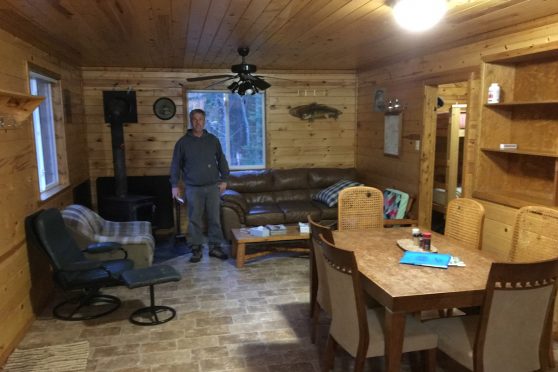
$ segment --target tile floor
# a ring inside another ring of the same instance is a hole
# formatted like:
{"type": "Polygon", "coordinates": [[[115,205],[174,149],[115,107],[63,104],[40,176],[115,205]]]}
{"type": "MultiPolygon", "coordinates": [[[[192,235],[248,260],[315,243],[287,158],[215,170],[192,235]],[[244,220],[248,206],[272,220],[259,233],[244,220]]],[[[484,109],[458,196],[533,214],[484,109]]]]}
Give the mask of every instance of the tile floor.
{"type": "MultiPolygon", "coordinates": [[[[182,272],[183,278],[180,282],[156,286],[156,301],[176,308],[178,318],[168,323],[153,327],[134,326],[126,319],[131,312],[149,301],[148,289],[144,287],[132,290],[122,287],[109,289],[105,292],[119,296],[124,305],[114,313],[94,321],[70,322],[53,319],[49,308],[34,323],[18,347],[28,348],[86,340],[91,344],[87,371],[174,371],[197,372],[219,371],[240,372],[318,372],[321,353],[324,349],[327,332],[326,321],[320,328],[320,335],[317,345],[311,344],[309,336],[308,301],[308,258],[283,255],[270,256],[247,264],[244,269],[237,270],[233,260],[223,261],[208,257],[205,249],[203,260],[197,264],[189,264],[187,254],[165,261],[182,272]]],[[[335,371],[352,371],[352,358],[340,351],[336,359],[335,371]]],[[[462,371],[460,367],[440,356],[439,371],[462,371]]],[[[382,371],[383,361],[379,357],[368,362],[367,370],[382,371]]],[[[410,371],[406,358],[403,370],[410,371]]]]}

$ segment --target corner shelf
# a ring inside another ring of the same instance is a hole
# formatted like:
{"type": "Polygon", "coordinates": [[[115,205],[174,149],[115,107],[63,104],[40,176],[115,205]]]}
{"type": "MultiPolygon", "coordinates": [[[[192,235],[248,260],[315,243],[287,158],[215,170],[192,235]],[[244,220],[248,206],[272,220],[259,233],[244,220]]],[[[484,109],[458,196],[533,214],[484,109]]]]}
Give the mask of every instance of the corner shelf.
{"type": "Polygon", "coordinates": [[[44,99],[44,97],[11,92],[2,90],[0,90],[0,119],[6,117],[13,118],[17,123],[21,123],[31,115],[35,108],[39,106],[44,99]]]}

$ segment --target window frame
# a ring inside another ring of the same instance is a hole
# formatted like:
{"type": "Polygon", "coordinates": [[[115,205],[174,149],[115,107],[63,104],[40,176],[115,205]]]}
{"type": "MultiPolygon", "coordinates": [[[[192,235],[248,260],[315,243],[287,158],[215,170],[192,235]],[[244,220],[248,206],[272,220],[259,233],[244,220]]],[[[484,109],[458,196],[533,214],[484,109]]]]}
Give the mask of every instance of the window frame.
{"type": "Polygon", "coordinates": [[[29,64],[28,74],[30,94],[35,95],[36,91],[33,87],[37,80],[48,83],[50,88],[43,102],[34,110],[32,115],[33,129],[33,136],[35,148],[35,156],[37,164],[37,183],[39,194],[39,200],[44,201],[55,195],[69,185],[69,180],[67,160],[67,153],[65,137],[65,128],[63,116],[64,109],[62,95],[62,86],[60,76],[33,65],[29,64]],[[43,152],[44,143],[41,137],[41,132],[44,128],[41,122],[39,110],[42,106],[44,110],[46,104],[47,114],[49,118],[48,129],[50,133],[51,146],[53,146],[53,151],[50,156],[51,163],[54,163],[53,172],[54,180],[47,185],[46,182],[43,152]]]}
{"type": "MultiPolygon", "coordinates": [[[[266,130],[266,95],[264,91],[256,94],[262,96],[262,147],[263,145],[262,154],[262,165],[240,166],[231,166],[231,146],[221,146],[226,148],[225,155],[231,170],[252,170],[267,169],[267,153],[266,130]]],[[[186,109],[184,114],[186,125],[186,129],[191,129],[189,114],[190,113],[188,94],[191,93],[226,93],[228,98],[232,95],[236,95],[236,93],[232,93],[228,90],[224,89],[215,90],[211,89],[184,89],[184,96],[186,109]]],[[[230,128],[228,114],[225,127],[225,135],[230,144],[230,128]]],[[[225,100],[229,102],[229,99],[225,100]]]]}

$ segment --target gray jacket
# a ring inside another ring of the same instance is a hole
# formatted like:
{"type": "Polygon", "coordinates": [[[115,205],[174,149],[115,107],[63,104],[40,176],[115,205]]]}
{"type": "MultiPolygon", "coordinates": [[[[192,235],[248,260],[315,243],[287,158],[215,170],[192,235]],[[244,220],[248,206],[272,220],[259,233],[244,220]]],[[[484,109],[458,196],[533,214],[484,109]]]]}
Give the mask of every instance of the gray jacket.
{"type": "Polygon", "coordinates": [[[229,174],[229,167],[218,138],[204,130],[201,137],[194,136],[190,128],[185,135],[178,140],[174,148],[173,156],[170,171],[170,182],[172,187],[176,187],[180,178],[180,172],[183,173],[185,185],[193,186],[202,186],[214,184],[222,181],[225,182],[229,174]]]}

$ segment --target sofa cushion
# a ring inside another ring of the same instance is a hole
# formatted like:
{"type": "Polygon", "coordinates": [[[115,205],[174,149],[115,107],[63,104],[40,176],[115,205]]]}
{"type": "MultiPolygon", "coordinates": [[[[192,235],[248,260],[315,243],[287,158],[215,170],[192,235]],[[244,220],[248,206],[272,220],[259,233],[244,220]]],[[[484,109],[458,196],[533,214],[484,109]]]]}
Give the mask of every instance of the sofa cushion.
{"type": "Polygon", "coordinates": [[[232,171],[227,179],[227,188],[242,193],[266,192],[273,190],[273,177],[270,170],[251,170],[247,171],[232,171]]]}
{"type": "Polygon", "coordinates": [[[251,226],[255,226],[269,224],[280,224],[285,222],[284,215],[283,213],[276,204],[252,204],[248,206],[248,211],[246,217],[246,224],[251,226]]]}
{"type": "Polygon", "coordinates": [[[337,205],[339,192],[344,189],[350,187],[363,185],[357,182],[348,180],[341,180],[336,183],[328,187],[321,191],[315,196],[315,200],[320,201],[330,207],[337,205]]]}
{"type": "Polygon", "coordinates": [[[277,203],[279,207],[285,215],[285,223],[294,223],[307,220],[307,216],[310,215],[313,220],[319,221],[321,218],[321,210],[310,202],[308,201],[285,201],[277,203]]]}
{"type": "Polygon", "coordinates": [[[322,189],[334,184],[340,180],[345,179],[356,179],[356,170],[353,168],[342,168],[338,169],[328,168],[313,168],[308,170],[308,175],[309,187],[315,189],[315,188],[322,189]]]}
{"type": "Polygon", "coordinates": [[[321,220],[337,220],[338,216],[338,209],[336,206],[332,207],[330,207],[318,201],[312,201],[312,204],[321,211],[321,220]]]}
{"type": "Polygon", "coordinates": [[[264,192],[254,193],[248,192],[243,194],[248,205],[253,204],[271,204],[275,203],[274,195],[272,191],[268,192],[264,192]]]}
{"type": "Polygon", "coordinates": [[[309,186],[308,181],[308,169],[304,168],[297,169],[278,169],[273,171],[273,176],[274,190],[289,190],[304,189],[308,189],[309,186]]]}
{"type": "Polygon", "coordinates": [[[307,189],[295,189],[291,190],[283,190],[274,192],[274,201],[278,203],[286,201],[305,201],[309,202],[311,199],[310,195],[311,195],[307,189]]]}

